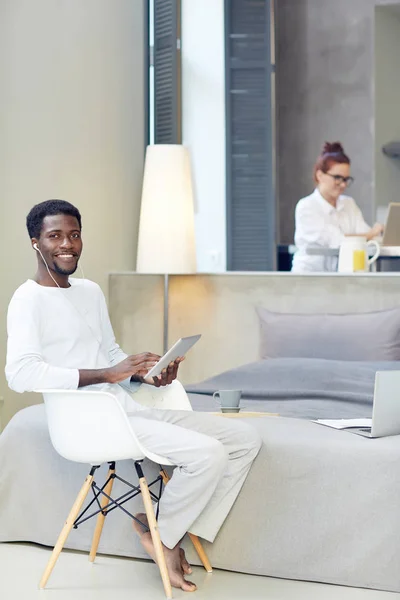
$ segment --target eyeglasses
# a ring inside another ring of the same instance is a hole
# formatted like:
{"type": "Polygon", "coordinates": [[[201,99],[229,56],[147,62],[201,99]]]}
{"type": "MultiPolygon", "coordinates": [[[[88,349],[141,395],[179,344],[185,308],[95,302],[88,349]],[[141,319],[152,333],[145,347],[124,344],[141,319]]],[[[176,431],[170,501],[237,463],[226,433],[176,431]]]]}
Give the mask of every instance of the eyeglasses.
{"type": "Polygon", "coordinates": [[[344,184],[348,187],[354,182],[354,178],[350,176],[348,177],[344,177],[340,175],[336,174],[326,173],[324,174],[328,175],[334,179],[336,184],[339,185],[344,184]]]}

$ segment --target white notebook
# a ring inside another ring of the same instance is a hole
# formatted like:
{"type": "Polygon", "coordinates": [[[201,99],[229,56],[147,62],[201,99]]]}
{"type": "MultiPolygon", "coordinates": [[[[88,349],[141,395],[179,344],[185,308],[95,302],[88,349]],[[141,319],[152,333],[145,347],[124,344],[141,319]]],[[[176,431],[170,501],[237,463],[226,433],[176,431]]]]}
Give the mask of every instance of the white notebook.
{"type": "Polygon", "coordinates": [[[359,418],[357,419],[324,419],[314,420],[313,422],[327,426],[337,429],[363,428],[372,427],[372,418],[359,418]]]}

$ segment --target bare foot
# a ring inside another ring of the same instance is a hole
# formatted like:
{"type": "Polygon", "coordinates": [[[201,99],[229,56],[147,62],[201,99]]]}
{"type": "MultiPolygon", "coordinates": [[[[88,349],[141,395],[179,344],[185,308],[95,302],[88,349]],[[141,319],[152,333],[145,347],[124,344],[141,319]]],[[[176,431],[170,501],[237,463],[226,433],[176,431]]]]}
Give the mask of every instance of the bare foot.
{"type": "MultiPolygon", "coordinates": [[[[163,544],[163,549],[167,568],[172,586],[190,592],[196,591],[197,587],[193,582],[188,581],[184,578],[184,574],[188,574],[192,571],[190,566],[186,559],[184,552],[178,545],[171,550],[163,544]]],[[[154,548],[150,532],[145,531],[141,525],[133,520],[133,525],[134,529],[139,536],[143,547],[152,559],[157,563],[154,548]]],[[[148,524],[146,515],[143,513],[139,513],[134,516],[147,525],[148,524]]]]}
{"type": "MultiPolygon", "coordinates": [[[[133,527],[136,533],[141,537],[142,534],[146,532],[146,530],[135,520],[133,520],[133,527]]],[[[136,516],[135,517],[143,523],[149,528],[147,516],[145,513],[138,513],[134,515],[136,516]]]]}
{"type": "MultiPolygon", "coordinates": [[[[179,552],[180,556],[180,561],[182,570],[185,575],[192,574],[192,567],[188,562],[185,555],[184,549],[180,548],[179,552]]],[[[146,530],[138,523],[134,519],[133,523],[133,527],[136,532],[140,537],[146,530]]],[[[148,522],[147,517],[145,513],[137,513],[135,516],[148,527],[148,522]]]]}
{"type": "Polygon", "coordinates": [[[180,561],[182,570],[185,575],[190,574],[192,573],[192,569],[186,558],[183,548],[180,548],[180,561]]]}

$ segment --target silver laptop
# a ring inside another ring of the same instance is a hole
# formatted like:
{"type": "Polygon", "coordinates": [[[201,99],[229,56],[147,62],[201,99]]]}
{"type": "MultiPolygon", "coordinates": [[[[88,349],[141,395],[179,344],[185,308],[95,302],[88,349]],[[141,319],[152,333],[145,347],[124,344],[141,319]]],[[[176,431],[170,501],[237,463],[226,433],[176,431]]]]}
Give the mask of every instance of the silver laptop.
{"type": "Polygon", "coordinates": [[[353,432],[367,437],[376,438],[387,436],[400,435],[400,371],[377,371],[375,379],[374,397],[373,404],[372,424],[371,428],[361,428],[353,429],[353,432]]]}
{"type": "Polygon", "coordinates": [[[390,203],[384,231],[382,241],[382,246],[400,246],[400,203],[390,203]]]}

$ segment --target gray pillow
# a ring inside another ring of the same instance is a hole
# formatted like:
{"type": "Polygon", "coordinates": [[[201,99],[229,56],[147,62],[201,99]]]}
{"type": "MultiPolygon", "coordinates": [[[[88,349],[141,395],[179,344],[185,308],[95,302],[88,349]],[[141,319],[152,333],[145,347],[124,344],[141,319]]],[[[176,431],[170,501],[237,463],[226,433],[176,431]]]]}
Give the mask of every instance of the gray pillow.
{"type": "Polygon", "coordinates": [[[278,358],[319,358],[337,360],[372,361],[395,361],[400,360],[400,308],[366,313],[348,314],[295,314],[275,313],[261,307],[257,307],[261,330],[260,341],[260,355],[261,359],[278,358]]]}

